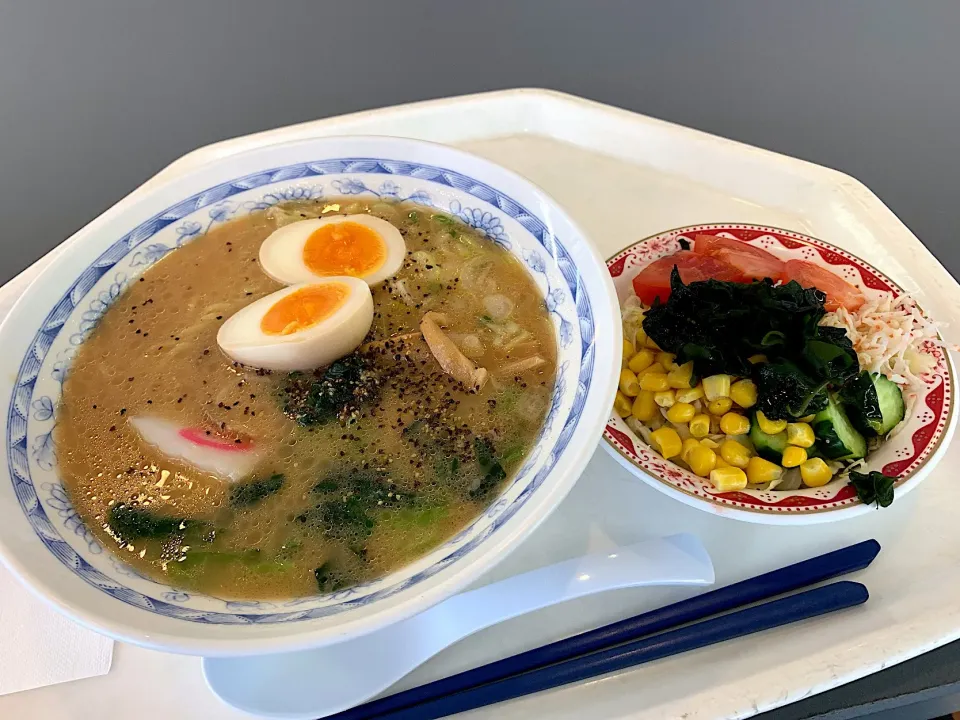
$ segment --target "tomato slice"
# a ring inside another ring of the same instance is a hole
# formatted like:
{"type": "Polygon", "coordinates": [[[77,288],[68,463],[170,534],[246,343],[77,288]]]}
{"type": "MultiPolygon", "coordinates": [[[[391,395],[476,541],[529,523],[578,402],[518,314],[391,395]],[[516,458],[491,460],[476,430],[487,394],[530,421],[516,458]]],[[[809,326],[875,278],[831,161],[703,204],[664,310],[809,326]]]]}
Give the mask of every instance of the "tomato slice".
{"type": "Polygon", "coordinates": [[[670,294],[670,278],[673,267],[677,266],[681,278],[686,285],[691,282],[712,279],[725,281],[742,282],[745,278],[739,270],[721,259],[688,251],[679,251],[671,255],[658,259],[642,270],[633,280],[634,291],[645,305],[651,305],[658,296],[663,303],[667,300],[670,294]]]}
{"type": "Polygon", "coordinates": [[[833,311],[842,306],[849,311],[856,311],[865,301],[865,297],[860,290],[829,270],[816,264],[800,260],[789,260],[784,265],[784,270],[780,279],[785,283],[791,280],[796,280],[802,287],[814,287],[824,292],[827,297],[825,306],[828,311],[833,311]]]}
{"type": "Polygon", "coordinates": [[[718,258],[735,267],[748,279],[757,279],[770,278],[775,280],[782,275],[784,263],[774,255],[762,249],[734,239],[700,234],[695,237],[694,252],[700,254],[718,258]]]}

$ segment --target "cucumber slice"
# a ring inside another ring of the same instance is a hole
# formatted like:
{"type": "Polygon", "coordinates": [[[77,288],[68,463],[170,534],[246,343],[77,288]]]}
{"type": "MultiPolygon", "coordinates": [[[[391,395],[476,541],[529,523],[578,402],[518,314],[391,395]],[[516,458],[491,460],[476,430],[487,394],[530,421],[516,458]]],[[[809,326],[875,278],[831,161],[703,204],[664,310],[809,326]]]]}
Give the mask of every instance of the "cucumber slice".
{"type": "Polygon", "coordinates": [[[902,393],[898,385],[881,374],[875,373],[863,372],[843,390],[842,400],[852,422],[856,428],[869,437],[886,435],[904,418],[905,408],[902,393]]]}
{"type": "Polygon", "coordinates": [[[865,457],[867,450],[866,439],[854,428],[836,397],[831,395],[828,401],[827,407],[816,415],[812,424],[814,432],[817,438],[817,446],[825,458],[836,460],[845,459],[857,459],[865,457]]]}
{"type": "Polygon", "coordinates": [[[760,457],[774,463],[780,464],[782,460],[782,455],[788,445],[786,431],[771,435],[764,432],[760,429],[755,416],[751,420],[751,427],[749,435],[751,441],[760,457]]]}

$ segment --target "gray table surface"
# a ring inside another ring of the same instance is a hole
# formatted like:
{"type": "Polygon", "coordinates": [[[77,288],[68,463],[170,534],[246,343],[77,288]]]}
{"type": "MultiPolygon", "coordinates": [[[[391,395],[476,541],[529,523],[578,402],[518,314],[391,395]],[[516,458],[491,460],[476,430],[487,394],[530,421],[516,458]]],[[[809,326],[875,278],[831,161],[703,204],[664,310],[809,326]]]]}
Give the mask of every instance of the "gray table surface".
{"type": "MultiPolygon", "coordinates": [[[[305,120],[410,101],[518,86],[541,86],[567,91],[847,171],[873,188],[955,275],[960,270],[955,173],[960,154],[960,53],[957,48],[960,2],[865,0],[756,0],[639,2],[392,0],[327,3],[305,0],[265,3],[254,0],[0,0],[0,283],[7,280],[163,166],[193,148],[230,137],[305,120]]],[[[950,646],[862,681],[769,714],[763,718],[853,717],[876,711],[920,719],[946,710],[930,698],[952,694],[960,674],[960,646],[950,646]]]]}

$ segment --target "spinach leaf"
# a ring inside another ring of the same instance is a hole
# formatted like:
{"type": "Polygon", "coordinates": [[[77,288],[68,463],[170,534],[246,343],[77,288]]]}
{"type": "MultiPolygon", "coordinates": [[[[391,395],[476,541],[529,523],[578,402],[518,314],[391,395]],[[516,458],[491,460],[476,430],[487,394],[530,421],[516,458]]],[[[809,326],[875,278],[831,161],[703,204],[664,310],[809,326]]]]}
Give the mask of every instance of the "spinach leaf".
{"type": "Polygon", "coordinates": [[[868,473],[862,473],[852,470],[849,474],[850,482],[856,491],[859,499],[865,504],[876,503],[877,507],[888,507],[894,501],[894,485],[897,478],[887,476],[878,471],[872,471],[868,473]]]}
{"type": "Polygon", "coordinates": [[[284,474],[275,473],[268,478],[233,486],[230,491],[229,496],[230,505],[235,508],[242,508],[254,505],[280,490],[284,481],[284,474]]]}
{"type": "Polygon", "coordinates": [[[377,523],[371,512],[376,509],[387,509],[409,505],[416,499],[412,493],[398,493],[388,483],[385,474],[372,470],[352,469],[334,471],[315,485],[312,492],[321,495],[321,500],[295,518],[302,523],[318,529],[326,536],[333,539],[348,540],[369,537],[377,523]]]}
{"type": "Polygon", "coordinates": [[[314,575],[316,579],[319,591],[322,593],[327,593],[334,592],[346,586],[348,582],[342,573],[338,572],[333,564],[329,560],[314,570],[314,575]]]}
{"type": "Polygon", "coordinates": [[[141,538],[156,538],[168,536],[180,532],[197,523],[181,517],[164,516],[144,508],[131,506],[126,504],[121,504],[113,506],[109,513],[107,523],[115,535],[123,542],[128,543],[141,538]]]}
{"type": "Polygon", "coordinates": [[[475,498],[482,497],[497,486],[506,477],[506,473],[502,465],[496,456],[492,443],[485,438],[474,437],[474,451],[481,474],[478,482],[470,491],[470,497],[475,498]]]}
{"type": "Polygon", "coordinates": [[[284,414],[303,426],[322,425],[333,421],[366,403],[375,401],[378,396],[375,378],[365,359],[356,353],[338,360],[325,369],[307,373],[295,372],[288,375],[280,391],[284,414]]]}

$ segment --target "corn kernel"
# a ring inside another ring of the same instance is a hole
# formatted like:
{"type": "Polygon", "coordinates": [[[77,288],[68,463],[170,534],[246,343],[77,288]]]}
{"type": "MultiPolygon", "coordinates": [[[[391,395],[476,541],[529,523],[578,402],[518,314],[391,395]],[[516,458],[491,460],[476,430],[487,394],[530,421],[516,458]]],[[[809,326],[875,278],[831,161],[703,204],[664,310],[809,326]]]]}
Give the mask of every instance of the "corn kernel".
{"type": "Polygon", "coordinates": [[[657,354],[657,361],[669,371],[678,367],[675,361],[676,359],[676,355],[665,351],[662,351],[657,354]]]}
{"type": "Polygon", "coordinates": [[[713,450],[717,450],[719,447],[719,443],[712,440],[708,438],[703,438],[700,440],[700,444],[713,450]]]}
{"type": "Polygon", "coordinates": [[[766,355],[762,354],[756,354],[749,357],[748,360],[751,364],[755,364],[764,363],[768,362],[766,355]]]}
{"type": "Polygon", "coordinates": [[[750,458],[746,470],[748,481],[752,484],[759,484],[768,483],[779,478],[783,471],[781,467],[769,461],[757,456],[750,458]]]}
{"type": "Polygon", "coordinates": [[[683,440],[682,446],[681,457],[686,462],[690,452],[695,448],[700,447],[700,442],[694,438],[690,437],[683,440]]]}
{"type": "Polygon", "coordinates": [[[784,431],[787,426],[787,420],[769,420],[761,411],[757,411],[756,417],[760,430],[766,434],[770,435],[774,435],[784,431]]]}
{"type": "Polygon", "coordinates": [[[707,407],[709,412],[713,415],[718,416],[722,416],[731,410],[732,406],[732,400],[728,397],[721,397],[709,402],[707,407]]]}
{"type": "MultiPolygon", "coordinates": [[[[702,386],[698,384],[698,386],[690,388],[677,389],[676,396],[678,402],[685,402],[692,403],[704,397],[702,386]]],[[[668,381],[670,378],[669,373],[668,375],[668,381]]]]}
{"type": "Polygon", "coordinates": [[[750,460],[750,455],[748,449],[740,443],[731,439],[726,439],[721,444],[719,449],[721,457],[731,465],[740,468],[746,468],[750,460]]]}
{"type": "Polygon", "coordinates": [[[693,361],[679,365],[673,363],[667,375],[672,387],[679,389],[690,389],[693,376],[693,361]]]}
{"type": "Polygon", "coordinates": [[[641,390],[633,402],[631,413],[633,417],[642,422],[650,422],[658,415],[658,411],[652,391],[641,390]]]}
{"type": "Polygon", "coordinates": [[[724,468],[735,467],[731,465],[719,455],[718,455],[716,459],[716,468],[724,468]]]}
{"type": "Polygon", "coordinates": [[[750,422],[745,416],[732,412],[728,412],[721,417],[720,426],[722,432],[728,435],[743,435],[750,431],[750,422]]]}
{"type": "Polygon", "coordinates": [[[704,377],[703,382],[705,396],[708,401],[712,401],[722,397],[726,398],[730,396],[731,379],[730,375],[721,374],[704,377]]]}
{"type": "Polygon", "coordinates": [[[811,423],[815,420],[816,416],[815,414],[812,414],[799,418],[798,422],[805,423],[811,423]]]}
{"type": "Polygon", "coordinates": [[[655,403],[662,408],[671,408],[675,403],[675,394],[673,390],[666,390],[653,393],[654,395],[655,403]]]}
{"type": "Polygon", "coordinates": [[[627,366],[629,360],[635,353],[635,349],[633,344],[628,340],[624,339],[622,346],[622,365],[623,367],[627,366]]]}
{"type": "Polygon", "coordinates": [[[632,404],[630,398],[629,398],[619,391],[617,391],[614,403],[614,412],[620,417],[625,417],[631,414],[631,410],[632,404]]]}
{"type": "Polygon", "coordinates": [[[716,468],[717,454],[711,449],[700,445],[690,450],[687,458],[687,462],[693,472],[700,477],[706,477],[716,468]]]}
{"type": "Polygon", "coordinates": [[[743,490],[747,484],[747,477],[743,470],[737,467],[718,467],[711,471],[709,476],[711,484],[720,492],[727,492],[743,490]]]}
{"type": "Polygon", "coordinates": [[[810,458],[800,465],[800,471],[803,483],[809,487],[820,487],[827,484],[831,480],[832,474],[829,467],[822,458],[810,458]]]}
{"type": "Polygon", "coordinates": [[[648,336],[645,336],[644,346],[655,351],[660,351],[660,348],[654,340],[648,336]]]}
{"type": "Polygon", "coordinates": [[[639,380],[639,389],[650,390],[657,392],[665,391],[670,388],[668,379],[666,374],[661,372],[657,373],[649,372],[645,372],[639,380]]]}
{"type": "Polygon", "coordinates": [[[814,433],[811,426],[806,423],[799,422],[797,423],[787,423],[787,443],[803,448],[809,448],[814,444],[815,438],[814,433]]]}
{"type": "Polygon", "coordinates": [[[626,368],[621,370],[619,378],[619,388],[622,393],[628,397],[636,397],[641,389],[636,374],[626,368]]]}
{"type": "Polygon", "coordinates": [[[749,408],[756,404],[757,400],[757,385],[751,380],[746,379],[735,382],[731,387],[730,397],[736,404],[745,409],[749,408]]]}
{"type": "Polygon", "coordinates": [[[662,427],[650,433],[655,448],[666,459],[676,456],[682,452],[682,442],[676,430],[670,427],[662,427]]]}
{"type": "Polygon", "coordinates": [[[689,422],[689,430],[692,436],[696,438],[702,438],[707,436],[710,431],[710,419],[708,415],[700,413],[694,416],[689,422]]]}
{"type": "Polygon", "coordinates": [[[686,403],[674,403],[667,412],[667,419],[671,422],[676,424],[687,423],[695,416],[696,411],[692,404],[686,403]]]}
{"type": "Polygon", "coordinates": [[[782,466],[786,468],[791,468],[801,466],[807,459],[807,453],[805,449],[801,447],[791,446],[784,450],[781,461],[782,466]]]}
{"type": "Polygon", "coordinates": [[[655,362],[648,367],[636,373],[639,379],[641,377],[645,374],[650,373],[666,374],[666,370],[659,363],[655,362]]]}
{"type": "Polygon", "coordinates": [[[633,372],[638,374],[645,370],[653,364],[654,360],[654,352],[648,349],[642,349],[629,359],[627,366],[633,372]]]}
{"type": "Polygon", "coordinates": [[[647,339],[647,335],[641,324],[637,329],[634,341],[635,347],[638,349],[642,348],[646,346],[647,339]]]}

